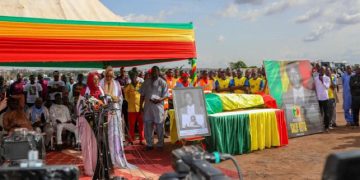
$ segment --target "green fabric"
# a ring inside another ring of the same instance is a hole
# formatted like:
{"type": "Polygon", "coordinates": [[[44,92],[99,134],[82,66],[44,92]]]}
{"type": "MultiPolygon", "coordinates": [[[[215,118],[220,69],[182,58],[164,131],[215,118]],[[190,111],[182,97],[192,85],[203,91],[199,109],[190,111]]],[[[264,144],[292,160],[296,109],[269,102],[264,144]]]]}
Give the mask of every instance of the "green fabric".
{"type": "Polygon", "coordinates": [[[221,112],[223,112],[223,105],[221,100],[219,96],[215,94],[205,94],[205,98],[207,113],[209,114],[213,114],[221,112]]]}
{"type": "Polygon", "coordinates": [[[268,82],[268,87],[270,91],[270,95],[276,100],[278,107],[281,107],[282,101],[282,93],[283,93],[282,89],[283,89],[282,85],[282,81],[278,81],[282,79],[281,76],[280,72],[281,65],[279,61],[269,60],[265,60],[264,63],[265,70],[268,82]]]}
{"type": "Polygon", "coordinates": [[[237,115],[219,116],[211,115],[208,117],[210,125],[211,131],[211,136],[206,137],[207,149],[210,152],[218,151],[222,153],[235,154],[240,154],[249,153],[251,150],[251,142],[249,126],[250,122],[249,121],[249,114],[239,114],[237,115]]]}
{"type": "Polygon", "coordinates": [[[21,67],[49,67],[70,68],[103,68],[109,65],[114,67],[129,66],[145,65],[146,64],[159,63],[173,61],[178,61],[178,59],[174,60],[175,59],[168,59],[164,60],[139,60],[119,61],[108,61],[90,62],[86,61],[82,62],[24,62],[18,63],[12,62],[4,63],[0,63],[0,66],[21,67]]]}
{"type": "Polygon", "coordinates": [[[37,23],[58,24],[80,25],[86,25],[107,26],[118,26],[137,27],[158,28],[179,29],[193,29],[193,24],[191,23],[145,23],[123,22],[110,22],[92,21],[70,20],[55,19],[35,18],[24,17],[6,16],[0,16],[0,21],[17,22],[37,23]]]}

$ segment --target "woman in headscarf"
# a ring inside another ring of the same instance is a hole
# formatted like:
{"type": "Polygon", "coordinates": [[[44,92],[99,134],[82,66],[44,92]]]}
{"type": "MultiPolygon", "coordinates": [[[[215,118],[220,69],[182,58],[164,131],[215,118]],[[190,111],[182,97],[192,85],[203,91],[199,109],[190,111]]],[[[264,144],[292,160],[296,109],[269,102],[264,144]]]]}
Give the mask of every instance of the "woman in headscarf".
{"type": "Polygon", "coordinates": [[[105,95],[112,98],[110,99],[114,102],[113,105],[115,110],[108,114],[108,136],[109,148],[113,165],[118,168],[132,168],[133,166],[128,163],[125,156],[125,152],[123,144],[125,140],[123,134],[123,122],[121,116],[122,108],[121,110],[123,98],[121,87],[118,81],[114,80],[114,72],[111,66],[108,66],[105,71],[105,78],[100,81],[100,85],[104,90],[105,95]]]}
{"type": "Polygon", "coordinates": [[[85,117],[86,112],[88,109],[84,107],[87,106],[83,103],[85,102],[85,96],[89,96],[100,101],[100,96],[104,95],[103,91],[99,85],[99,74],[95,72],[91,72],[93,73],[89,73],[87,80],[87,87],[83,89],[78,100],[77,105],[77,114],[79,118],[78,124],[80,137],[81,142],[82,154],[84,161],[84,166],[85,174],[89,176],[93,176],[96,167],[97,159],[97,143],[96,138],[94,132],[92,128],[85,117]]]}

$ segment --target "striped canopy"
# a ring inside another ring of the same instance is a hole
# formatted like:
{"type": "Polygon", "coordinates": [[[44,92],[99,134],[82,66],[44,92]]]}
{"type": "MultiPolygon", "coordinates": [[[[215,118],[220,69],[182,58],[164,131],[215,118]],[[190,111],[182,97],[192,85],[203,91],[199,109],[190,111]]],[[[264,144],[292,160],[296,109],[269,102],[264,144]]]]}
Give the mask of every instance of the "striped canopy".
{"type": "Polygon", "coordinates": [[[118,66],[129,66],[171,61],[190,59],[196,58],[196,52],[193,26],[191,23],[183,24],[147,23],[110,22],[63,20],[35,18],[0,16],[0,66],[50,67],[70,67],[93,68],[101,68],[107,65],[118,66]]]}

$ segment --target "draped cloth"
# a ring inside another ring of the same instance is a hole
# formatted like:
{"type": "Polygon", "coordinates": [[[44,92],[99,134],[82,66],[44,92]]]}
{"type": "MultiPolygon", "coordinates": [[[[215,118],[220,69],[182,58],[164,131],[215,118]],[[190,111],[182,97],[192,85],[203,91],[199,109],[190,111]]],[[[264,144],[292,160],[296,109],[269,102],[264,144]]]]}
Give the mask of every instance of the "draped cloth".
{"type": "Polygon", "coordinates": [[[235,154],[242,154],[257,150],[262,150],[267,148],[283,146],[288,144],[286,122],[283,110],[275,109],[259,109],[255,110],[251,110],[231,112],[216,113],[208,116],[212,135],[206,138],[207,148],[210,152],[217,151],[224,153],[235,154]]]}
{"type": "Polygon", "coordinates": [[[123,142],[125,141],[124,137],[122,135],[123,131],[122,133],[123,122],[121,117],[122,107],[123,98],[120,83],[119,85],[118,81],[112,80],[109,87],[107,82],[105,82],[104,79],[100,81],[100,86],[104,89],[104,93],[113,97],[118,97],[119,101],[114,103],[113,105],[115,110],[108,113],[108,136],[109,148],[113,165],[118,168],[136,168],[135,166],[128,163],[126,159],[124,146],[123,142]]]}
{"type": "Polygon", "coordinates": [[[81,101],[84,100],[84,96],[80,96],[78,100],[77,106],[77,110],[79,118],[78,121],[77,126],[78,126],[81,144],[83,160],[84,160],[84,166],[85,174],[89,176],[93,176],[96,167],[97,159],[97,144],[95,135],[91,127],[88,122],[82,114],[80,117],[82,106],[81,101]]]}

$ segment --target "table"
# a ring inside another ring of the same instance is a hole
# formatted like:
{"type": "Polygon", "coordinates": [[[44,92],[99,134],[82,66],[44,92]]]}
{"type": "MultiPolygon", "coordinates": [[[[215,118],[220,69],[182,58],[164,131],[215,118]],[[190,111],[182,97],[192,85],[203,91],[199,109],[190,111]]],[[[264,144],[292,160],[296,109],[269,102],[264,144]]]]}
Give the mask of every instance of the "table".
{"type": "Polygon", "coordinates": [[[288,144],[288,140],[286,123],[284,111],[279,109],[259,109],[255,110],[249,110],[219,113],[208,116],[212,135],[206,138],[207,148],[210,152],[215,151],[232,154],[241,154],[273,147],[283,146],[288,144]]]}
{"type": "MultiPolygon", "coordinates": [[[[284,111],[279,109],[254,109],[252,110],[248,110],[218,113],[207,116],[208,118],[211,130],[211,136],[206,137],[207,150],[211,152],[216,151],[232,154],[241,154],[248,153],[252,151],[261,150],[267,148],[283,146],[288,144],[288,139],[286,121],[284,111]]],[[[172,144],[178,141],[176,125],[175,110],[169,110],[170,126],[170,140],[172,144]]]]}

